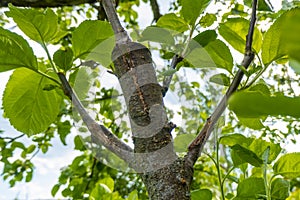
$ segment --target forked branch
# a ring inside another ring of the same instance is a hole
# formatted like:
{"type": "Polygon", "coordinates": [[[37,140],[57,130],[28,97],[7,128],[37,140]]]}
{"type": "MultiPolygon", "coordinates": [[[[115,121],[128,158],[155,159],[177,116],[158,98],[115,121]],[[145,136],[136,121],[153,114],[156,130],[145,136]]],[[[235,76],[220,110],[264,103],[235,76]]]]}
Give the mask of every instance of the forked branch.
{"type": "MultiPolygon", "coordinates": [[[[244,74],[242,70],[243,69],[239,69],[234,78],[226,93],[221,100],[212,114],[207,120],[201,131],[188,147],[188,152],[185,158],[186,167],[192,168],[195,163],[200,155],[202,151],[204,146],[212,132],[216,123],[226,108],[227,106],[227,102],[229,98],[237,89],[242,79],[244,74]]],[[[246,37],[246,44],[244,58],[242,62],[242,66],[247,69],[253,60],[255,55],[253,51],[252,52],[252,47],[253,37],[256,19],[257,0],[253,0],[252,9],[252,14],[249,28],[248,33],[246,37]]]]}
{"type": "Polygon", "coordinates": [[[92,141],[96,143],[98,145],[102,145],[125,161],[129,163],[131,158],[129,154],[134,151],[128,146],[128,145],[124,143],[107,129],[103,125],[99,125],[88,113],[81,103],[77,96],[74,92],[66,78],[64,74],[62,73],[58,73],[58,75],[62,83],[63,90],[66,96],[67,96],[71,99],[74,106],[77,110],[91,133],[92,141]]]}

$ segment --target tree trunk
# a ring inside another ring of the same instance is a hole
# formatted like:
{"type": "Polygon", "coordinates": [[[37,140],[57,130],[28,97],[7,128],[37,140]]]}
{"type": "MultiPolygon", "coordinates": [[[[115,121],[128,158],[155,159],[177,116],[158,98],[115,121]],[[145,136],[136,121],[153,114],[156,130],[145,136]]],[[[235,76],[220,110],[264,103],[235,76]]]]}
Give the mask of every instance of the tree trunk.
{"type": "Polygon", "coordinates": [[[129,113],[133,137],[134,145],[135,159],[130,165],[140,174],[147,188],[150,199],[155,200],[181,200],[190,199],[189,187],[193,175],[192,170],[186,171],[185,168],[184,159],[178,158],[174,150],[171,132],[175,125],[168,122],[164,107],[161,87],[157,82],[156,76],[150,51],[144,46],[138,43],[130,42],[117,44],[113,51],[112,57],[115,67],[115,72],[119,79],[123,92],[129,113]]]}

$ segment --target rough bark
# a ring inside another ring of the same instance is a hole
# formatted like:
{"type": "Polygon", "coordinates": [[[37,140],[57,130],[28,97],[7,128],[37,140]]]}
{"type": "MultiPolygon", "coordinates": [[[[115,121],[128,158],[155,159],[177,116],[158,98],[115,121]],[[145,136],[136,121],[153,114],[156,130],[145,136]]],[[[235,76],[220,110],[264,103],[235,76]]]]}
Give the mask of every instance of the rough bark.
{"type": "Polygon", "coordinates": [[[115,66],[115,72],[119,79],[128,108],[131,122],[134,145],[134,150],[137,158],[132,165],[136,171],[140,173],[147,188],[150,199],[157,200],[163,200],[176,199],[181,200],[190,199],[189,192],[189,187],[192,176],[192,170],[188,171],[186,170],[183,159],[178,158],[173,148],[171,132],[174,127],[174,124],[168,122],[164,108],[162,93],[162,88],[157,82],[150,51],[144,46],[140,44],[132,42],[127,42],[122,44],[117,44],[113,52],[113,59],[115,66]]]}
{"type": "MultiPolygon", "coordinates": [[[[202,131],[189,147],[189,152],[185,158],[180,158],[175,154],[171,133],[174,125],[168,121],[164,107],[162,91],[166,92],[168,86],[163,90],[157,81],[150,51],[144,46],[140,44],[132,42],[121,25],[111,0],[99,0],[103,5],[107,16],[113,28],[116,35],[116,45],[113,51],[112,58],[115,68],[115,74],[118,76],[129,112],[134,144],[134,151],[124,143],[123,143],[111,133],[103,126],[99,125],[89,116],[72,90],[63,74],[58,74],[63,84],[65,93],[74,101],[75,99],[75,105],[92,133],[93,139],[113,152],[128,163],[140,174],[147,188],[150,200],[186,200],[190,199],[190,186],[193,175],[193,166],[200,154],[205,143],[214,127],[214,124],[227,106],[227,99],[237,88],[244,73],[240,70],[236,76],[235,80],[230,87],[229,91],[216,109],[212,117],[208,119],[202,131]]],[[[0,1],[0,7],[7,6],[9,2],[16,6],[47,7],[72,6],[85,3],[94,3],[97,1],[91,0],[75,0],[67,1],[59,0],[51,1],[29,0],[18,1],[16,0],[8,0],[6,1],[0,1]]],[[[248,36],[247,41],[245,57],[243,64],[246,69],[252,61],[254,56],[251,48],[257,0],[253,0],[253,14],[248,36]]],[[[151,1],[151,5],[155,12],[156,20],[160,17],[158,6],[156,1],[151,1]]]]}

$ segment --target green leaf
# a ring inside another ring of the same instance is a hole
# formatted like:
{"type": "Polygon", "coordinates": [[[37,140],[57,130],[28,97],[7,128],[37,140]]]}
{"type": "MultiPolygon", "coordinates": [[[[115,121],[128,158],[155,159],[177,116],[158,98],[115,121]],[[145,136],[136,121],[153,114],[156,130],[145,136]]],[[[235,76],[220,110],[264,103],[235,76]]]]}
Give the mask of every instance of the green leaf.
{"type": "MultiPolygon", "coordinates": [[[[246,38],[247,33],[248,35],[248,30],[250,25],[249,21],[243,18],[229,18],[226,23],[221,23],[219,28],[219,32],[224,39],[234,48],[240,52],[243,53],[245,52],[246,38]]],[[[255,52],[259,52],[261,48],[262,42],[262,35],[260,31],[257,27],[255,27],[254,32],[253,41],[253,45],[252,45],[255,52]]]]}
{"type": "Polygon", "coordinates": [[[47,43],[52,41],[53,40],[57,39],[57,36],[62,37],[67,33],[61,35],[61,30],[59,30],[58,24],[58,20],[57,16],[51,9],[47,9],[43,11],[39,11],[35,9],[23,9],[15,7],[11,4],[9,4],[9,11],[5,12],[8,17],[12,17],[13,19],[21,30],[31,39],[35,41],[40,43],[43,42],[47,43]]]}
{"type": "MultiPolygon", "coordinates": [[[[255,130],[259,130],[265,127],[262,122],[263,121],[267,118],[266,117],[258,118],[248,118],[238,117],[240,123],[247,127],[255,130]]],[[[271,93],[268,87],[264,82],[261,82],[251,86],[249,89],[249,91],[255,91],[260,92],[264,94],[270,95],[271,93]]]]}
{"type": "Polygon", "coordinates": [[[72,191],[68,188],[66,188],[61,192],[64,197],[66,197],[72,194],[72,191]]]}
{"type": "Polygon", "coordinates": [[[274,164],[273,169],[275,174],[279,174],[283,176],[285,178],[291,179],[294,178],[299,178],[300,176],[300,154],[299,152],[297,153],[291,153],[284,155],[278,159],[278,161],[274,164]]]}
{"type": "Polygon", "coordinates": [[[0,52],[0,72],[2,72],[14,69],[21,67],[24,67],[35,70],[38,68],[37,59],[34,54],[32,49],[24,38],[15,33],[11,32],[0,27],[0,47],[1,45],[0,52]]]}
{"type": "Polygon", "coordinates": [[[181,135],[177,135],[174,140],[174,147],[176,152],[186,152],[189,144],[190,144],[195,137],[195,135],[193,134],[179,134],[181,135]]]}
{"type": "Polygon", "coordinates": [[[29,146],[26,151],[28,155],[29,154],[32,153],[36,148],[37,147],[33,144],[29,146]]]}
{"type": "Polygon", "coordinates": [[[289,198],[289,191],[290,185],[288,181],[281,178],[276,178],[278,179],[273,180],[271,186],[271,198],[274,200],[285,200],[288,196],[289,198]]]}
{"type": "Polygon", "coordinates": [[[200,190],[195,190],[191,192],[191,200],[212,200],[212,192],[208,189],[198,189],[200,190]]]}
{"type": "Polygon", "coordinates": [[[300,40],[298,34],[300,30],[299,26],[300,14],[300,8],[294,8],[284,13],[279,17],[277,19],[269,29],[266,33],[264,38],[262,52],[262,58],[264,65],[268,65],[274,61],[283,58],[288,55],[293,59],[296,59],[299,63],[300,59],[299,57],[300,49],[300,40]]]}
{"type": "MultiPolygon", "coordinates": [[[[260,11],[272,11],[272,7],[269,1],[270,0],[259,0],[258,3],[258,8],[256,8],[260,11]]],[[[252,7],[252,2],[254,1],[250,0],[244,0],[245,5],[250,6],[248,7],[252,7]]]]}
{"type": "Polygon", "coordinates": [[[55,184],[57,185],[54,185],[51,191],[51,195],[54,197],[58,191],[60,187],[60,184],[55,184]]]}
{"type": "Polygon", "coordinates": [[[220,85],[229,86],[230,84],[230,79],[226,74],[222,73],[218,74],[216,74],[210,77],[209,81],[220,85]]]}
{"type": "Polygon", "coordinates": [[[233,63],[233,59],[231,53],[229,49],[225,44],[225,43],[220,40],[217,39],[217,40],[211,42],[206,45],[205,48],[215,63],[218,68],[222,68],[225,69],[230,72],[232,71],[233,63]]]}
{"type": "Polygon", "coordinates": [[[300,55],[299,57],[300,51],[300,40],[299,36],[300,28],[300,8],[298,7],[299,8],[294,8],[290,10],[286,13],[284,17],[283,28],[282,43],[286,43],[288,54],[289,55],[291,59],[298,60],[296,61],[300,62],[300,55]]]}
{"type": "Polygon", "coordinates": [[[46,85],[52,83],[50,80],[28,69],[24,68],[20,68],[15,70],[11,76],[7,84],[4,92],[3,101],[3,105],[6,116],[9,118],[10,122],[18,131],[31,135],[39,133],[43,131],[49,127],[49,125],[55,121],[59,112],[62,101],[62,97],[55,92],[55,90],[48,91],[42,90],[46,85]]]}
{"type": "Polygon", "coordinates": [[[245,118],[257,118],[266,116],[270,115],[272,116],[276,116],[280,115],[285,116],[300,117],[300,97],[295,97],[293,98],[280,95],[275,96],[265,95],[260,92],[252,91],[245,91],[241,92],[235,92],[229,100],[229,106],[230,110],[234,111],[237,116],[245,118]]]}
{"type": "Polygon", "coordinates": [[[265,190],[264,181],[262,178],[251,177],[244,180],[238,184],[237,192],[237,196],[232,200],[246,200],[244,199],[251,200],[257,200],[259,196],[264,195],[266,194],[265,190]]]}
{"type": "Polygon", "coordinates": [[[190,25],[194,25],[196,20],[200,15],[207,7],[211,1],[212,0],[182,0],[181,2],[182,8],[181,13],[183,17],[190,25]]]}
{"type": "Polygon", "coordinates": [[[105,185],[108,189],[107,191],[111,191],[108,193],[110,193],[114,191],[114,181],[111,177],[107,177],[103,179],[102,179],[99,181],[97,182],[101,185],[105,185]]]}
{"type": "Polygon", "coordinates": [[[216,40],[217,36],[217,34],[215,30],[207,30],[203,32],[202,32],[193,38],[193,40],[200,44],[203,47],[205,47],[208,43],[213,41],[216,40]]]}
{"type": "Polygon", "coordinates": [[[285,199],[288,200],[299,200],[300,198],[300,189],[299,188],[297,189],[291,193],[292,194],[288,197],[290,198],[285,199]]]}
{"type": "Polygon", "coordinates": [[[261,92],[263,94],[267,95],[271,95],[270,88],[269,90],[268,84],[267,86],[265,82],[261,82],[259,83],[258,83],[254,85],[252,85],[249,89],[249,91],[254,91],[261,92]]]}
{"type": "Polygon", "coordinates": [[[286,45],[283,41],[282,33],[282,29],[283,23],[286,23],[284,19],[285,14],[283,14],[275,21],[267,31],[264,36],[262,47],[262,59],[263,63],[267,66],[277,59],[281,58],[286,55],[287,55],[287,50],[286,45]]]}
{"type": "Polygon", "coordinates": [[[238,117],[240,123],[245,126],[252,129],[257,130],[259,130],[265,127],[262,122],[260,118],[248,118],[238,117]]]}
{"type": "Polygon", "coordinates": [[[69,70],[72,66],[73,60],[73,52],[71,48],[67,47],[67,48],[63,50],[61,49],[58,50],[54,53],[53,58],[54,63],[61,69],[65,71],[65,72],[69,70]]]}
{"type": "Polygon", "coordinates": [[[270,148],[269,155],[268,154],[268,159],[267,163],[269,164],[276,159],[279,154],[281,151],[282,150],[279,144],[274,143],[265,141],[263,139],[257,138],[259,139],[254,139],[251,144],[250,144],[248,148],[256,154],[259,158],[263,158],[262,157],[264,153],[267,148],[270,148]]]}
{"type": "Polygon", "coordinates": [[[244,164],[247,166],[248,166],[247,161],[244,161],[246,160],[242,158],[240,154],[239,156],[239,152],[231,149],[230,154],[231,154],[231,158],[233,162],[233,166],[238,167],[244,167],[243,163],[244,164]]]}
{"type": "Polygon", "coordinates": [[[71,123],[69,122],[71,121],[67,121],[67,120],[63,122],[57,122],[57,131],[59,135],[61,142],[65,145],[67,145],[66,140],[66,136],[69,134],[72,127],[71,123]]]}
{"type": "Polygon", "coordinates": [[[95,78],[98,74],[94,71],[92,70],[88,67],[80,67],[78,70],[73,73],[72,74],[70,77],[70,82],[73,83],[73,88],[77,95],[80,100],[84,100],[85,99],[92,84],[95,78]]]}
{"type": "Polygon", "coordinates": [[[289,62],[290,67],[296,72],[294,73],[300,74],[300,62],[296,61],[298,60],[290,59],[289,62]]]}
{"type": "Polygon", "coordinates": [[[72,37],[72,41],[73,47],[74,57],[87,60],[93,60],[101,63],[102,65],[107,66],[111,63],[110,59],[112,50],[114,46],[114,42],[113,31],[110,24],[107,22],[96,20],[98,21],[92,21],[88,20],[81,23],[74,31],[72,37]]]}
{"type": "Polygon", "coordinates": [[[261,159],[252,151],[238,144],[235,145],[230,148],[235,151],[236,155],[238,155],[241,160],[243,160],[248,163],[256,167],[260,167],[263,163],[262,159],[261,159]]]}
{"type": "Polygon", "coordinates": [[[14,141],[11,145],[11,147],[13,150],[17,148],[19,148],[25,150],[26,148],[24,144],[20,142],[16,141],[14,141]]]}
{"type": "Polygon", "coordinates": [[[177,72],[177,70],[175,69],[169,69],[167,70],[162,72],[161,75],[166,76],[170,76],[177,72]]]}
{"type": "Polygon", "coordinates": [[[235,145],[238,144],[242,145],[243,146],[249,146],[253,140],[252,138],[248,138],[241,134],[232,134],[223,136],[219,139],[219,143],[225,145],[230,146],[230,147],[235,145]]]}
{"type": "Polygon", "coordinates": [[[80,151],[84,151],[86,149],[84,145],[83,138],[82,140],[81,136],[77,135],[78,136],[75,136],[74,141],[75,147],[73,148],[80,151]]]}
{"type": "Polygon", "coordinates": [[[138,41],[151,41],[163,44],[172,45],[174,45],[175,42],[173,37],[170,31],[163,28],[152,26],[148,26],[142,33],[142,38],[138,41]]]}
{"type": "Polygon", "coordinates": [[[168,13],[170,14],[166,14],[159,18],[159,20],[157,22],[157,26],[160,27],[169,29],[177,31],[179,33],[181,33],[188,30],[189,28],[188,24],[185,21],[185,20],[180,17],[179,17],[173,13],[168,13]]]}
{"type": "Polygon", "coordinates": [[[217,19],[216,15],[214,14],[207,13],[206,15],[201,18],[199,23],[201,27],[205,28],[211,26],[217,19]]]}
{"type": "Polygon", "coordinates": [[[28,171],[25,179],[25,182],[30,182],[31,181],[33,176],[33,172],[31,170],[29,173],[28,171]]]}
{"type": "Polygon", "coordinates": [[[136,190],[133,191],[129,193],[131,194],[129,194],[127,199],[125,200],[139,200],[138,195],[138,191],[136,190]]]}
{"type": "Polygon", "coordinates": [[[196,41],[192,40],[189,45],[189,46],[191,50],[186,56],[185,54],[185,61],[186,61],[191,65],[196,68],[215,68],[217,67],[216,64],[211,57],[206,49],[199,45],[196,41]]]}

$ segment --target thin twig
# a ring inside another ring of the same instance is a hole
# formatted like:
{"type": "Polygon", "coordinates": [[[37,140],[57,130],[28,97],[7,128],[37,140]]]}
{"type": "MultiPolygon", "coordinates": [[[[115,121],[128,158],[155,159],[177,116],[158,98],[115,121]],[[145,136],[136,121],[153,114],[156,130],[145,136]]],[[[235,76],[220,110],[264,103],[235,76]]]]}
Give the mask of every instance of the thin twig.
{"type": "Polygon", "coordinates": [[[97,0],[102,4],[108,19],[112,26],[113,30],[115,34],[116,39],[116,43],[125,43],[129,41],[131,41],[128,35],[125,30],[122,26],[118,17],[116,13],[115,7],[112,0],[97,0]]]}
{"type": "Polygon", "coordinates": [[[154,18],[153,21],[157,22],[158,20],[162,15],[161,15],[159,6],[157,0],[150,0],[150,3],[152,10],[154,18]]]}
{"type": "MultiPolygon", "coordinates": [[[[196,138],[191,143],[188,148],[188,152],[185,158],[186,167],[191,168],[194,164],[200,155],[204,146],[208,139],[216,123],[226,108],[227,106],[227,101],[232,94],[236,91],[242,79],[244,74],[242,70],[243,69],[239,69],[234,78],[226,93],[221,100],[212,114],[207,120],[204,126],[196,138]]],[[[244,58],[241,65],[247,69],[253,60],[255,55],[253,51],[252,52],[252,47],[253,37],[256,19],[257,0],[254,0],[252,7],[252,14],[249,28],[248,33],[246,37],[246,44],[244,58]]]]}
{"type": "MultiPolygon", "coordinates": [[[[173,77],[173,73],[172,75],[166,76],[164,77],[163,84],[163,89],[162,93],[164,97],[165,96],[168,90],[173,77]]],[[[183,59],[183,58],[176,54],[176,55],[173,56],[170,67],[168,68],[172,69],[175,69],[178,63],[182,61],[183,59]]]]}
{"type": "Polygon", "coordinates": [[[26,135],[24,134],[22,134],[13,138],[11,137],[0,137],[0,139],[5,140],[10,140],[6,143],[11,143],[16,140],[26,135]]]}
{"type": "Polygon", "coordinates": [[[130,162],[132,158],[130,157],[130,153],[134,151],[128,146],[128,145],[124,143],[107,129],[107,128],[102,125],[100,125],[91,117],[83,106],[71,87],[64,74],[62,73],[58,73],[58,75],[62,83],[63,90],[66,96],[68,96],[72,101],[72,102],[82,118],[82,119],[91,133],[92,139],[92,141],[99,145],[102,145],[109,150],[114,153],[122,159],[127,162],[130,162]]]}

